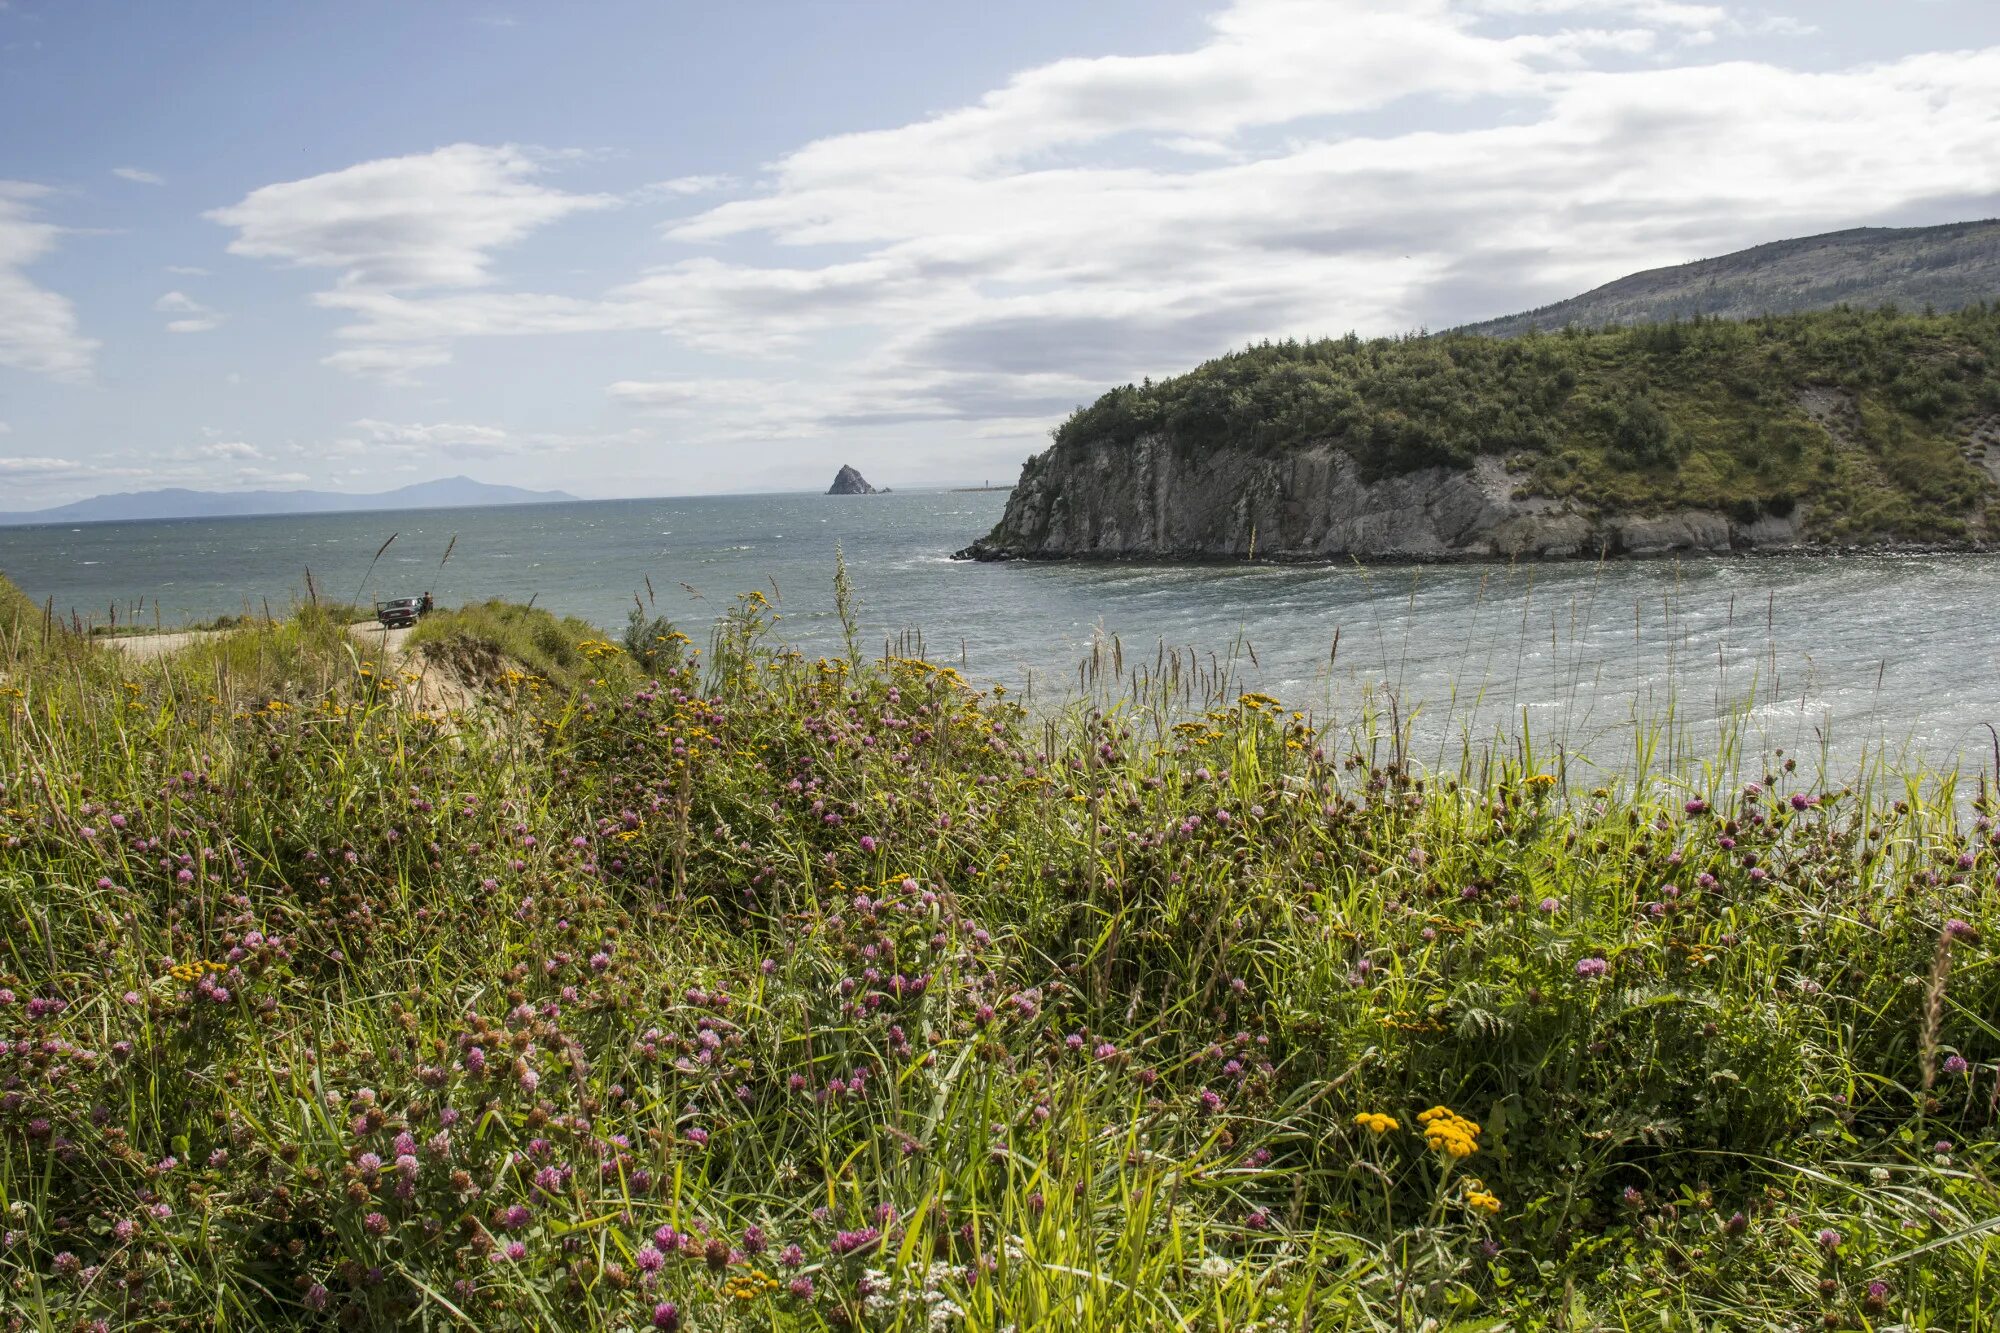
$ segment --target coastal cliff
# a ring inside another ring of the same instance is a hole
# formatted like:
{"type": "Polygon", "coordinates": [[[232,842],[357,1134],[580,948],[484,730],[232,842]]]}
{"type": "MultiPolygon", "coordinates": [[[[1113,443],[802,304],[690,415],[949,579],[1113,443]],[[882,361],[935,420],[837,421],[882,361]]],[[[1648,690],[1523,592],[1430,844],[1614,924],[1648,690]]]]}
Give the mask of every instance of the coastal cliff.
{"type": "Polygon", "coordinates": [[[1989,549],[2000,531],[2000,312],[1978,308],[1941,317],[1849,312],[1503,340],[1467,336],[1271,345],[1228,356],[1177,379],[1114,390],[1064,423],[1050,448],[1028,461],[998,525],[960,558],[1349,559],[1458,560],[1885,548],[1989,549]]]}
{"type": "Polygon", "coordinates": [[[1352,556],[1385,559],[1463,559],[1721,552],[1800,545],[1799,515],[1760,515],[1747,521],[1713,510],[1676,509],[1654,514],[1599,514],[1543,497],[1515,497],[1516,484],[1497,458],[1481,458],[1469,469],[1433,467],[1374,481],[1365,480],[1355,459],[1333,444],[1318,444],[1275,458],[1226,449],[1191,458],[1157,435],[1123,448],[1091,450],[1088,457],[1060,457],[1053,449],[1027,466],[995,533],[958,554],[965,558],[1130,558],[1328,560],[1352,556]]]}

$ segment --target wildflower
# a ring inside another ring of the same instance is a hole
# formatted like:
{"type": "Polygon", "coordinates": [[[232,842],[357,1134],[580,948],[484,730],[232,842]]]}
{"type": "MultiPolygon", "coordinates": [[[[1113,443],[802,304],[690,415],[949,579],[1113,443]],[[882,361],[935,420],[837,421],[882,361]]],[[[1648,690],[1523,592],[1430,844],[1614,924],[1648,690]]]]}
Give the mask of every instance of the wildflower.
{"type": "Polygon", "coordinates": [[[652,1327],[665,1333],[672,1333],[680,1327],[680,1318],[678,1308],[674,1303],[662,1301],[653,1308],[650,1322],[652,1327]]]}
{"type": "Polygon", "coordinates": [[[1395,1118],[1381,1112],[1363,1112],[1354,1117],[1354,1123],[1378,1137],[1401,1127],[1395,1118]]]}
{"type": "Polygon", "coordinates": [[[324,1285],[315,1282],[308,1286],[303,1296],[303,1304],[309,1311],[318,1312],[325,1310],[329,1302],[330,1293],[324,1285]]]}
{"type": "Polygon", "coordinates": [[[1888,1301],[1888,1287],[1886,1282],[1880,1280],[1870,1281],[1866,1288],[1863,1299],[1863,1307],[1869,1314],[1880,1314],[1886,1309],[1888,1301]]]}
{"type": "Polygon", "coordinates": [[[1891,1172],[1884,1166],[1874,1166],[1868,1173],[1871,1181],[1875,1184],[1880,1185],[1887,1184],[1891,1178],[1891,1172]]]}
{"type": "Polygon", "coordinates": [[[1465,1193],[1464,1200],[1468,1207],[1489,1214],[1497,1214],[1501,1207],[1500,1200],[1494,1195],[1478,1188],[1465,1193]]]}
{"type": "Polygon", "coordinates": [[[732,1276],[724,1283],[723,1290],[725,1296],[745,1304],[756,1300],[767,1293],[778,1289],[778,1283],[759,1269],[751,1272],[732,1276]]]}
{"type": "Polygon", "coordinates": [[[1227,1258],[1211,1255],[1204,1258],[1197,1267],[1198,1275],[1211,1282],[1220,1282],[1228,1278],[1234,1271],[1234,1266],[1227,1258]]]}
{"type": "Polygon", "coordinates": [[[1968,1068],[1968,1062],[1960,1055],[1954,1053],[1946,1058],[1943,1064],[1943,1071],[1949,1075],[1957,1075],[1965,1073],[1968,1068]]]}
{"type": "Polygon", "coordinates": [[[1575,967],[1576,974],[1580,977],[1587,978],[1598,978],[1604,976],[1608,970],[1608,963],[1604,958],[1594,956],[1579,960],[1575,967]]]}
{"type": "Polygon", "coordinates": [[[665,1256],[649,1241],[640,1247],[634,1257],[635,1264],[642,1272],[655,1273],[664,1268],[665,1256]]]}
{"type": "Polygon", "coordinates": [[[1538,905],[1538,909],[1544,914],[1552,914],[1560,909],[1560,901],[1551,895],[1541,900],[1538,905]]]}
{"type": "Polygon", "coordinates": [[[1829,1228],[1820,1230],[1816,1236],[1816,1241],[1821,1248],[1829,1253],[1837,1251],[1843,1243],[1843,1236],[1837,1231],[1829,1228]]]}
{"type": "Polygon", "coordinates": [[[1428,1145],[1432,1150],[1444,1152],[1454,1159],[1464,1159],[1477,1151],[1477,1140],[1481,1130],[1478,1124],[1440,1105],[1421,1113],[1418,1117],[1428,1145]]]}
{"type": "Polygon", "coordinates": [[[859,1252],[875,1245],[881,1238],[881,1233],[875,1228],[871,1226],[854,1231],[844,1231],[837,1233],[830,1247],[835,1257],[843,1257],[859,1252]]]}

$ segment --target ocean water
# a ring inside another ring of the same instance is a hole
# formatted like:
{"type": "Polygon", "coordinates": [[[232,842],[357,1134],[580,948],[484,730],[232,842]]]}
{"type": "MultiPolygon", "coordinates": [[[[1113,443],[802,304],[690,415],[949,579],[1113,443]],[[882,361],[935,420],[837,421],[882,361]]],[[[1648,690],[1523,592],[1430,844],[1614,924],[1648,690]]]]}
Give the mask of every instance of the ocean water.
{"type": "Polygon", "coordinates": [[[1541,754],[1616,768],[1666,718],[1682,761],[1718,755],[1726,732],[1740,729],[1752,754],[1782,747],[1837,779],[1869,755],[1990,768],[2000,704],[2000,558],[1973,556],[1712,559],[1505,566],[1204,566],[956,563],[948,555],[991,527],[1005,503],[1003,493],[911,492],[872,497],[801,495],[612,501],[514,508],[0,528],[0,569],[37,599],[89,619],[177,623],[296,603],[310,573],[322,596],[359,601],[431,590],[442,605],[492,597],[528,601],[619,631],[636,598],[701,637],[736,593],[759,588],[778,603],[783,637],[810,652],[841,643],[831,587],[836,547],[846,556],[867,646],[920,633],[927,656],[1049,703],[1178,653],[1182,677],[1222,690],[1259,689],[1318,716],[1349,720],[1372,708],[1410,725],[1415,759],[1454,763],[1466,745],[1525,735],[1541,754]]]}

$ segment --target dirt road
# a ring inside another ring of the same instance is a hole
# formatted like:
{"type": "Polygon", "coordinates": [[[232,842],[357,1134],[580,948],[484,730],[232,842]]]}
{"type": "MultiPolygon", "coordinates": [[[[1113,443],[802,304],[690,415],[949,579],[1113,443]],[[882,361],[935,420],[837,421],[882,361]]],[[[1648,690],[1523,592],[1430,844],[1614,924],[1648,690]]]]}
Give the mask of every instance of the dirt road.
{"type": "MultiPolygon", "coordinates": [[[[99,641],[137,660],[152,660],[212,637],[231,632],[226,630],[200,630],[162,633],[108,636],[99,641]]],[[[350,635],[360,646],[378,655],[378,660],[392,664],[401,659],[405,642],[411,632],[410,628],[387,629],[372,621],[354,623],[349,630],[350,635]]]]}

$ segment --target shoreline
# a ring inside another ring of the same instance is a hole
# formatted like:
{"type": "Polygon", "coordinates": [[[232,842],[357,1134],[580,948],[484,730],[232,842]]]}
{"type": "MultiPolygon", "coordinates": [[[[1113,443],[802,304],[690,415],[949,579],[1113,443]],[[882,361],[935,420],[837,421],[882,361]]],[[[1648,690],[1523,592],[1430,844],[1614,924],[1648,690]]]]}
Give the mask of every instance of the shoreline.
{"type": "Polygon", "coordinates": [[[1839,546],[1814,544],[1749,547],[1727,550],[1684,548],[1634,552],[1482,554],[1477,552],[1296,554],[1257,556],[1230,556],[1201,552],[1075,552],[1049,553],[987,548],[976,542],[950,554],[951,561],[975,563],[1074,563],[1170,566],[1213,566],[1256,565],[1314,567],[1352,564],[1383,567],[1601,563],[1650,562],[1683,559],[1723,561],[1790,557],[1829,560],[1868,556],[2000,556],[2000,544],[1890,543],[1839,546]]]}

